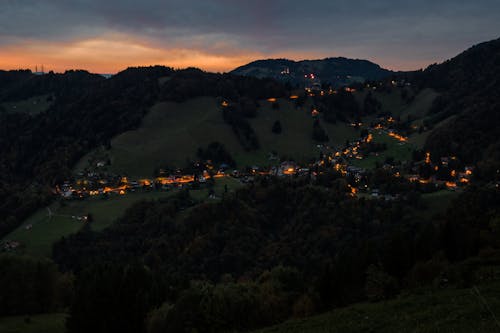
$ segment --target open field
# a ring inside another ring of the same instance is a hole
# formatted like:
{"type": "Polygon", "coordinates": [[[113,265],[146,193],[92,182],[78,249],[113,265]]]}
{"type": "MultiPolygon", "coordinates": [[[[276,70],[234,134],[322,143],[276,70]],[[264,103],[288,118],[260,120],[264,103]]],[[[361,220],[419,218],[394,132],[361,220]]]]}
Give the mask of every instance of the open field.
{"type": "Polygon", "coordinates": [[[258,331],[254,333],[338,333],[360,332],[403,333],[407,332],[418,333],[446,332],[453,333],[476,333],[499,332],[499,327],[495,322],[495,317],[500,311],[500,283],[496,282],[478,287],[479,294],[473,289],[461,289],[435,290],[416,295],[401,296],[397,299],[384,302],[359,304],[337,310],[314,317],[291,321],[269,328],[258,331]]]}
{"type": "Polygon", "coordinates": [[[61,333],[65,332],[65,320],[67,315],[63,313],[56,313],[52,314],[47,314],[28,316],[17,316],[0,318],[0,332],[5,333],[61,333]]]}
{"type": "MultiPolygon", "coordinates": [[[[98,198],[91,198],[84,200],[67,201],[63,204],[55,203],[49,207],[52,213],[50,219],[47,208],[43,208],[30,217],[18,228],[4,238],[6,240],[13,240],[21,242],[22,246],[20,252],[35,256],[51,256],[52,245],[62,237],[77,232],[82,227],[83,222],[78,220],[77,217],[89,214],[93,216],[92,229],[101,230],[109,226],[118,218],[124,215],[126,210],[134,204],[140,201],[167,198],[179,191],[173,190],[168,192],[158,191],[130,193],[124,196],[112,196],[106,199],[98,198]],[[31,229],[27,229],[27,225],[31,225],[31,229]]],[[[232,178],[218,178],[215,184],[214,189],[216,196],[221,196],[224,190],[224,185],[227,185],[229,190],[233,190],[242,184],[232,178]]],[[[191,197],[196,200],[201,201],[208,198],[208,189],[190,190],[191,197]]]]}

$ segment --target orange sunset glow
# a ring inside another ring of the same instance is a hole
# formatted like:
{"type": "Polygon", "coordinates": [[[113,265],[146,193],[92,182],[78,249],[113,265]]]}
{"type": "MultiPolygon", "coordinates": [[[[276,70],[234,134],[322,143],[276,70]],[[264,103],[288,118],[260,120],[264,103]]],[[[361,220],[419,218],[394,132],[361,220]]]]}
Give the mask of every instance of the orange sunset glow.
{"type": "Polygon", "coordinates": [[[98,73],[115,73],[131,66],[144,66],[161,64],[176,68],[197,67],[208,71],[221,72],[229,70],[255,59],[258,54],[242,54],[222,55],[210,54],[200,50],[192,50],[180,48],[169,49],[142,44],[136,41],[123,39],[119,40],[108,38],[96,38],[65,43],[49,43],[37,41],[27,42],[0,50],[0,68],[7,69],[34,68],[43,64],[46,71],[51,70],[59,73],[69,69],[84,69],[98,73]]]}

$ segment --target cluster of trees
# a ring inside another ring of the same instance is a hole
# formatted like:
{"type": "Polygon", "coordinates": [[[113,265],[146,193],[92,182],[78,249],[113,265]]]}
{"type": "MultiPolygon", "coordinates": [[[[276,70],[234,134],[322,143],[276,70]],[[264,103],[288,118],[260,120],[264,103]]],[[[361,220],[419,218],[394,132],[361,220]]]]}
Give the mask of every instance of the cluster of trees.
{"type": "Polygon", "coordinates": [[[277,134],[281,134],[282,130],[282,126],[280,121],[278,120],[274,122],[272,128],[271,127],[272,133],[277,134]]]}
{"type": "Polygon", "coordinates": [[[338,121],[346,122],[351,121],[359,122],[362,116],[371,115],[379,115],[382,110],[382,103],[373,95],[371,91],[368,92],[361,103],[357,100],[354,94],[343,89],[339,89],[336,94],[330,94],[314,96],[313,101],[316,110],[320,112],[326,122],[335,123],[338,121]]]}
{"type": "Polygon", "coordinates": [[[198,148],[197,153],[197,157],[204,161],[210,160],[213,163],[217,165],[226,164],[232,167],[236,167],[236,163],[229,152],[226,149],[222,143],[218,142],[212,142],[205,148],[198,148]]]}
{"type": "Polygon", "coordinates": [[[376,115],[380,113],[382,109],[382,106],[380,101],[374,97],[371,91],[369,92],[368,92],[364,100],[363,105],[363,110],[366,115],[376,115]]]}
{"type": "Polygon", "coordinates": [[[340,89],[337,94],[329,94],[322,96],[314,96],[314,104],[317,110],[323,114],[323,119],[328,122],[333,123],[340,121],[346,122],[350,119],[358,119],[361,115],[361,109],[353,94],[348,92],[343,89],[340,89]]]}
{"type": "Polygon", "coordinates": [[[238,107],[234,105],[230,105],[223,109],[223,118],[225,122],[231,126],[236,137],[244,149],[248,151],[259,149],[260,145],[257,135],[249,122],[246,118],[242,108],[238,108],[238,107]]]}
{"type": "Polygon", "coordinates": [[[315,119],[313,123],[312,137],[313,139],[314,140],[318,142],[327,142],[329,139],[328,135],[324,129],[321,125],[318,119],[315,119]]]}
{"type": "Polygon", "coordinates": [[[277,82],[271,79],[261,79],[250,77],[245,77],[228,74],[217,74],[204,72],[198,69],[192,68],[176,71],[171,77],[161,85],[160,100],[166,100],[182,102],[195,97],[204,96],[223,97],[229,100],[235,101],[242,97],[246,97],[253,101],[275,97],[282,97],[287,95],[287,91],[284,85],[277,82]]]}
{"type": "Polygon", "coordinates": [[[6,316],[44,313],[56,311],[63,309],[71,304],[73,293],[73,274],[61,274],[54,263],[48,260],[38,259],[27,257],[5,255],[0,255],[0,302],[0,316],[6,316]]]}

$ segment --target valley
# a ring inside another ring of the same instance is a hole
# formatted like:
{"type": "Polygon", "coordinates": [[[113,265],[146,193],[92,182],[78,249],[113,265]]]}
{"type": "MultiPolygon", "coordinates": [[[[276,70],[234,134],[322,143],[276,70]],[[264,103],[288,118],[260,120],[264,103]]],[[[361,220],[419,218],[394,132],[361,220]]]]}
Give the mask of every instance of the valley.
{"type": "Polygon", "coordinates": [[[227,73],[209,73],[195,68],[177,69],[162,66],[132,67],[108,77],[81,70],[33,74],[30,70],[0,71],[0,146],[0,331],[14,332],[214,332],[390,332],[493,331],[498,325],[496,320],[500,254],[500,151],[498,105],[500,41],[495,40],[477,45],[450,60],[413,72],[388,71],[368,61],[332,57],[317,61],[259,60],[227,73]]]}

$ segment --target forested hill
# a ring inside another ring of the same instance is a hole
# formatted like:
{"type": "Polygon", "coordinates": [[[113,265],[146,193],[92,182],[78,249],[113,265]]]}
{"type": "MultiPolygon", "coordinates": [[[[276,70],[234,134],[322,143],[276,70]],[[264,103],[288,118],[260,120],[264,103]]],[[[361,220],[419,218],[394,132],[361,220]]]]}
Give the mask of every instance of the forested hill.
{"type": "Polygon", "coordinates": [[[393,72],[382,68],[378,65],[367,60],[351,59],[340,57],[335,58],[327,58],[320,60],[310,60],[296,61],[285,59],[272,59],[255,61],[235,69],[230,73],[241,75],[259,77],[268,77],[291,83],[293,85],[298,85],[303,84],[304,79],[304,75],[314,73],[323,82],[327,82],[335,86],[345,85],[355,82],[362,82],[365,80],[379,80],[394,74],[393,72]]]}
{"type": "Polygon", "coordinates": [[[430,150],[434,157],[455,155],[467,163],[474,163],[482,161],[484,172],[489,173],[499,168],[500,154],[500,140],[497,132],[500,127],[500,39],[480,44],[473,47],[454,58],[441,64],[431,66],[417,76],[422,86],[431,87],[439,91],[441,95],[435,102],[430,113],[429,123],[437,124],[442,120],[452,116],[445,126],[439,126],[427,139],[426,148],[430,150]]]}

